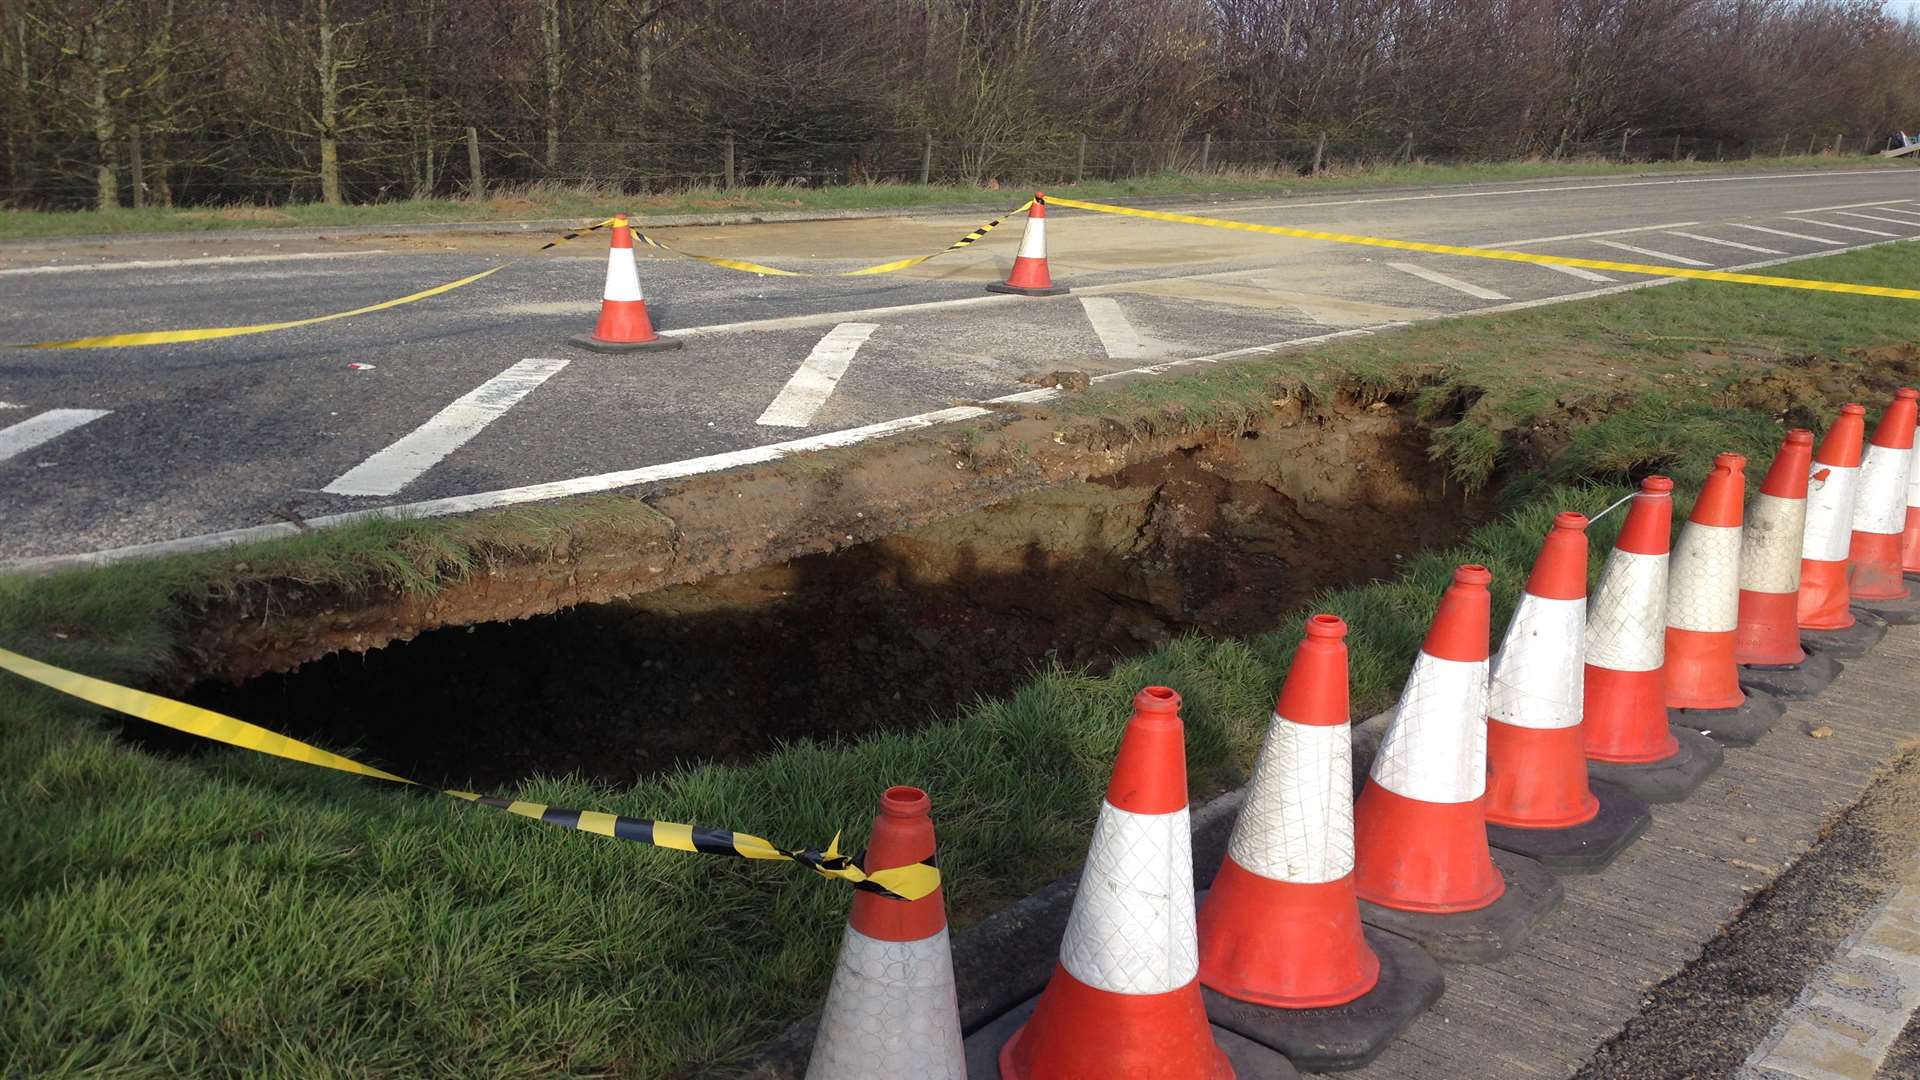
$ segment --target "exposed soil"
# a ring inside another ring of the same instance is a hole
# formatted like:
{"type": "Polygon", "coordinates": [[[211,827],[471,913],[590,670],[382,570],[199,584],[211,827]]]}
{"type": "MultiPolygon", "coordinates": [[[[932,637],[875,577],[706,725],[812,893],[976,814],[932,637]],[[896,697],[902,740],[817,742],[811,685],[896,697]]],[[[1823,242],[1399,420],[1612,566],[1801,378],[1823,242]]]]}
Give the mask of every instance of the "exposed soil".
{"type": "MultiPolygon", "coordinates": [[[[875,539],[514,622],[486,621],[485,612],[545,595],[537,573],[487,585],[461,615],[479,625],[432,630],[408,644],[333,654],[238,686],[203,682],[189,699],[287,731],[356,746],[420,779],[493,787],[532,773],[580,772],[619,783],[685,759],[740,759],[791,737],[847,735],[926,722],[978,696],[1006,693],[1048,660],[1096,668],[1190,630],[1222,634],[1258,633],[1322,589],[1391,573],[1397,557],[1453,538],[1488,513],[1487,502],[1447,489],[1420,430],[1388,403],[1346,406],[1316,420],[1293,402],[1251,430],[1177,444],[1144,459],[1098,449],[1111,468],[917,526],[881,529],[875,539]]],[[[726,516],[705,508],[712,534],[698,544],[685,532],[630,549],[627,561],[664,569],[750,520],[765,539],[777,538],[797,508],[748,484],[726,516]]],[[[291,657],[344,633],[403,636],[424,613],[404,603],[316,620],[272,619],[289,637],[256,657],[291,657]]],[[[231,618],[214,641],[258,640],[259,619],[231,618]]],[[[894,477],[950,490],[957,468],[894,477]]],[[[579,567],[555,563],[550,587],[580,580],[579,567]]],[[[884,499],[863,502],[869,515],[907,510],[884,499]]],[[[842,469],[840,482],[861,485],[862,469],[842,469]]]]}

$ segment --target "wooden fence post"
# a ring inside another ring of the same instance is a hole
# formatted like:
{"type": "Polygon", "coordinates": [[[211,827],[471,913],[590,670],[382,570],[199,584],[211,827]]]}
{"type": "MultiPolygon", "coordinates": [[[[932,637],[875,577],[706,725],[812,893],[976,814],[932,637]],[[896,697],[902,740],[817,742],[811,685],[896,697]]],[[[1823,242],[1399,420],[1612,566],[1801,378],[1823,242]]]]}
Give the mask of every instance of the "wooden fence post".
{"type": "Polygon", "coordinates": [[[1672,161],[1680,161],[1680,149],[1681,135],[1675,134],[1673,141],[1673,148],[1670,156],[1672,161]]]}
{"type": "Polygon", "coordinates": [[[928,131],[925,135],[920,173],[920,182],[923,186],[930,184],[933,156],[934,144],[932,132],[928,131]]]}
{"type": "Polygon", "coordinates": [[[485,182],[483,177],[479,144],[476,127],[468,126],[466,130],[467,153],[469,170],[469,198],[476,200],[485,199],[485,182]]]}
{"type": "Polygon", "coordinates": [[[1075,184],[1081,183],[1084,177],[1088,136],[1083,132],[1079,137],[1079,142],[1075,176],[1075,184]]]}
{"type": "Polygon", "coordinates": [[[1203,144],[1199,167],[1199,171],[1203,174],[1207,172],[1209,168],[1212,137],[1210,131],[1203,136],[1203,144]]]}
{"type": "Polygon", "coordinates": [[[1627,158],[1628,141],[1630,129],[1623,129],[1620,142],[1620,155],[1622,163],[1627,163],[1627,158]]]}
{"type": "Polygon", "coordinates": [[[1327,133],[1323,129],[1318,136],[1314,152],[1312,171],[1312,175],[1318,175],[1322,172],[1325,148],[1327,143],[1327,133]]]}
{"type": "Polygon", "coordinates": [[[735,143],[733,134],[729,132],[725,136],[724,151],[724,187],[729,190],[735,188],[735,143]]]}
{"type": "Polygon", "coordinates": [[[1415,133],[1409,129],[1401,155],[1401,159],[1403,163],[1410,163],[1413,157],[1415,133]]]}

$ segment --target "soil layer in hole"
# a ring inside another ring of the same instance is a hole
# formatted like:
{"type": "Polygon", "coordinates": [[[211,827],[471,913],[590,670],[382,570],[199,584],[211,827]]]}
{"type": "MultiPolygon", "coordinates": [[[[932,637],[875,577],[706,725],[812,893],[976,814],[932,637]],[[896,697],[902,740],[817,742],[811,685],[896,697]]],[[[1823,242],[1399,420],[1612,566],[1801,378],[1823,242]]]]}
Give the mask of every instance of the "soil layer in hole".
{"type": "Polygon", "coordinates": [[[617,784],[689,760],[740,760],[794,738],[846,736],[915,726],[951,714],[971,699],[1012,691],[1048,661],[1097,669],[1190,630],[1231,636],[1263,632],[1323,589],[1392,574],[1401,556],[1454,538],[1487,515],[1487,501],[1447,489],[1418,432],[1378,405],[1336,419],[1225,438],[1135,466],[1102,481],[1064,486],[847,550],[524,621],[437,630],[364,654],[339,654],[238,685],[201,683],[188,700],[295,735],[349,747],[424,782],[497,788],[533,774],[579,773],[617,784]]]}

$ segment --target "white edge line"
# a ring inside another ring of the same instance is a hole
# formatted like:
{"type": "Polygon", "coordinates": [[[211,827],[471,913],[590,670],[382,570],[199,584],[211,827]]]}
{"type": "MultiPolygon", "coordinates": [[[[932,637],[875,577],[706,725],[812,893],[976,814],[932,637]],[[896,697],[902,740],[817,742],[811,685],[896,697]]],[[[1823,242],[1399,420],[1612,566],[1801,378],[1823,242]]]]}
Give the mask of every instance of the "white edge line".
{"type": "Polygon", "coordinates": [[[369,249],[346,252],[322,252],[271,254],[115,262],[0,269],[0,276],[14,276],[139,269],[165,269],[206,266],[221,266],[273,262],[336,259],[389,253],[387,249],[369,249]]]}
{"type": "MultiPolygon", "coordinates": [[[[91,552],[18,559],[0,563],[0,572],[37,573],[114,564],[132,559],[209,551],[233,545],[295,535],[304,531],[337,527],[377,517],[406,518],[436,517],[603,492],[770,462],[813,451],[850,446],[891,435],[989,415],[993,410],[983,406],[959,406],[816,436],[634,469],[507,489],[307,518],[304,529],[291,523],[275,523],[91,552]]],[[[1265,355],[1416,324],[1394,321],[1103,374],[1090,381],[1102,383],[1122,378],[1154,375],[1183,367],[1265,355]]],[[[1616,294],[1684,281],[1676,277],[1660,277],[1556,296],[1440,314],[1427,321],[1473,318],[1616,294]]],[[[1920,241],[1920,237],[1869,242],[1829,251],[1802,254],[1721,268],[1727,272],[1742,272],[1887,245],[1920,241]]],[[[1061,396],[1058,389],[1044,388],[991,399],[985,405],[1046,402],[1061,396]]]]}

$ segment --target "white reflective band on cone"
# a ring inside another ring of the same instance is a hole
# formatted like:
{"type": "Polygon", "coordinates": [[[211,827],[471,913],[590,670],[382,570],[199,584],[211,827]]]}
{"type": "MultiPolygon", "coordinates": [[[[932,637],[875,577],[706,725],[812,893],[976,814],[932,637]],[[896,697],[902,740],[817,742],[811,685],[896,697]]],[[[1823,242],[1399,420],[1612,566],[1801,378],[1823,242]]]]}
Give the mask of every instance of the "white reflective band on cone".
{"type": "Polygon", "coordinates": [[[1135,814],[1103,803],[1062,943],[1060,958],[1063,967],[1084,985],[1119,994],[1146,995],[1165,993],[1190,984],[1197,977],[1198,957],[1188,809],[1164,814],[1135,814]]]}
{"type": "Polygon", "coordinates": [[[1733,632],[1738,626],[1738,578],[1742,528],[1735,526],[1712,526],[1688,522],[1683,528],[1670,559],[1666,622],[1673,629],[1702,632],[1733,632]]]}
{"type": "Polygon", "coordinates": [[[1804,559],[1821,562],[1846,561],[1849,556],[1858,468],[1821,465],[1816,461],[1810,477],[1802,555],[1804,559]]]}
{"type": "Polygon", "coordinates": [[[1046,221],[1044,217],[1029,217],[1026,223],[1021,243],[1017,253],[1018,258],[1044,259],[1046,255],[1045,233],[1046,221]]]}
{"type": "Polygon", "coordinates": [[[1616,548],[1610,553],[1593,595],[1585,638],[1586,663],[1613,671],[1634,672],[1657,670],[1664,666],[1664,637],[1669,555],[1631,552],[1616,548]]]}
{"type": "Polygon", "coordinates": [[[1904,527],[1910,451],[1870,445],[1860,470],[1852,524],[1852,531],[1884,535],[1902,533],[1904,527]]]}
{"type": "Polygon", "coordinates": [[[1402,797],[1433,803],[1462,803],[1481,798],[1485,788],[1489,663],[1438,659],[1423,651],[1419,655],[1369,773],[1374,781],[1402,797]]]}
{"type": "Polygon", "coordinates": [[[637,273],[634,251],[630,248],[611,248],[609,252],[608,275],[603,299],[611,301],[639,301],[643,299],[637,273]]]}
{"type": "Polygon", "coordinates": [[[1491,662],[1489,716],[1505,724],[1536,729],[1556,729],[1578,725],[1582,720],[1585,653],[1583,643],[1587,604],[1585,599],[1551,599],[1524,593],[1498,653],[1491,662]]]}
{"type": "Polygon", "coordinates": [[[1354,871],[1351,748],[1351,733],[1347,724],[1325,726],[1296,724],[1275,715],[1257,759],[1229,843],[1229,854],[1238,866],[1264,878],[1300,884],[1319,884],[1341,879],[1354,871]]]}
{"type": "Polygon", "coordinates": [[[1795,593],[1799,590],[1801,554],[1806,514],[1806,501],[1758,493],[1746,511],[1739,567],[1739,586],[1742,590],[1771,594],[1795,593]]]}
{"type": "Polygon", "coordinates": [[[944,927],[931,937],[905,942],[874,939],[849,926],[846,930],[806,1075],[807,1080],[967,1080],[948,932],[944,927]]]}
{"type": "Polygon", "coordinates": [[[1907,492],[1907,504],[1909,508],[1920,508],[1920,429],[1917,429],[1915,445],[1909,456],[1909,480],[1907,492]]]}

